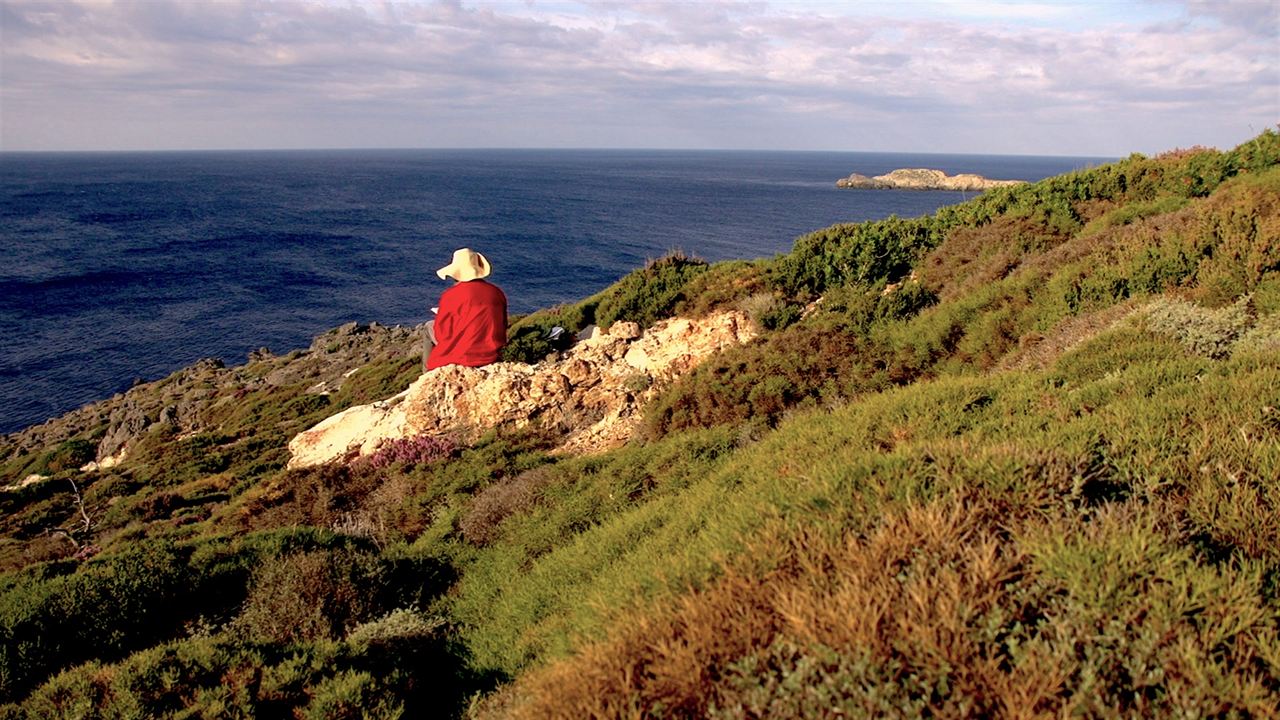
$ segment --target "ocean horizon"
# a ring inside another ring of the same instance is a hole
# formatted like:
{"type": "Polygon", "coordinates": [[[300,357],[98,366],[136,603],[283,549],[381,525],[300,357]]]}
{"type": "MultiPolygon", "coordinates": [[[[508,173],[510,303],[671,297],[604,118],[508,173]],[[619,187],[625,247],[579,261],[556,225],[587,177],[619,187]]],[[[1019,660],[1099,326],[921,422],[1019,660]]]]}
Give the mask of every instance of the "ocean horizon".
{"type": "Polygon", "coordinates": [[[413,325],[424,321],[446,285],[434,275],[457,247],[472,247],[488,256],[516,314],[587,297],[652,259],[677,250],[711,261],[768,257],[789,251],[796,236],[837,223],[922,215],[975,196],[958,192],[836,189],[835,181],[854,172],[873,175],[908,166],[1032,181],[1109,161],[1105,158],[792,151],[672,150],[387,150],[0,152],[0,327],[10,340],[0,352],[0,434],[16,431],[209,357],[237,365],[260,346],[281,354],[308,345],[312,337],[347,322],[413,325]]]}

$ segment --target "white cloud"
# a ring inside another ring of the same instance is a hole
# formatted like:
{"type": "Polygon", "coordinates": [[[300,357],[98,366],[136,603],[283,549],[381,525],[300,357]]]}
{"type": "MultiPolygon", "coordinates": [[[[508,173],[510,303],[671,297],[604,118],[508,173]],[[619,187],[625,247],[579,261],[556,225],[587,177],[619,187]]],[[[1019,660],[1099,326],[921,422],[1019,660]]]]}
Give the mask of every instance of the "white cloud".
{"type": "Polygon", "coordinates": [[[1132,7],[1080,2],[745,3],[735,2],[318,2],[303,0],[197,2],[0,0],[3,47],[0,71],[0,148],[43,148],[572,145],[769,147],[1115,154],[1193,144],[1233,144],[1280,120],[1280,53],[1265,23],[1274,22],[1276,2],[1153,4],[1132,7]]]}

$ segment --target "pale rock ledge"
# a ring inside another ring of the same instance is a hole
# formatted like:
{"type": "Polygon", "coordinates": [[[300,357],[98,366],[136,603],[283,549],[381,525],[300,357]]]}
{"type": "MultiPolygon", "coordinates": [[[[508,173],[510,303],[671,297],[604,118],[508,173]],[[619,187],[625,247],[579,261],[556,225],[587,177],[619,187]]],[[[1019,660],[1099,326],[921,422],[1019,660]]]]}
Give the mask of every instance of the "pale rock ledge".
{"type": "Polygon", "coordinates": [[[759,332],[746,315],[738,311],[724,311],[699,319],[675,318],[659,322],[643,334],[635,323],[616,322],[607,333],[591,332],[559,358],[532,365],[520,363],[498,363],[480,368],[449,366],[423,373],[404,393],[372,404],[350,408],[297,435],[290,443],[290,468],[313,466],[343,457],[357,447],[362,455],[372,454],[383,441],[456,431],[471,438],[497,425],[523,426],[535,421],[566,432],[560,449],[567,452],[595,452],[623,444],[638,426],[643,405],[678,377],[718,350],[752,340],[759,332]]]}

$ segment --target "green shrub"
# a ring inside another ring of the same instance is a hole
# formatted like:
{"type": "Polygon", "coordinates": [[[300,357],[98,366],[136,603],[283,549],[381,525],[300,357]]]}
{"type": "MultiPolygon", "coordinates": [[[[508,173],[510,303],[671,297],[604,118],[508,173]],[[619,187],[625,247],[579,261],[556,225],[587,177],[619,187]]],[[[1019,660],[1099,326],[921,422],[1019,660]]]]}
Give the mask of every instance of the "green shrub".
{"type": "Polygon", "coordinates": [[[812,322],[819,326],[829,325],[848,332],[866,334],[876,327],[907,320],[917,315],[924,309],[937,303],[937,294],[919,282],[908,280],[894,286],[887,286],[882,282],[868,289],[856,285],[832,290],[825,295],[818,313],[812,322]]]}
{"type": "Polygon", "coordinates": [[[1238,146],[1228,154],[1230,166],[1240,173],[1251,172],[1256,172],[1280,165],[1280,134],[1274,128],[1265,130],[1258,136],[1238,146]]]}
{"type": "Polygon", "coordinates": [[[768,281],[788,296],[809,297],[820,295],[828,289],[849,283],[871,285],[906,275],[917,258],[937,242],[936,222],[933,218],[905,219],[891,217],[885,220],[851,225],[837,225],[802,236],[796,240],[792,252],[778,259],[770,270],[768,281]]]}
{"type": "Polygon", "coordinates": [[[610,290],[606,290],[575,304],[567,304],[537,311],[526,316],[515,319],[508,328],[508,338],[503,350],[501,360],[507,362],[521,362],[532,364],[539,362],[552,353],[563,351],[570,346],[579,332],[596,321],[596,313],[601,297],[610,290]],[[554,339],[549,336],[556,327],[562,328],[561,334],[554,339]]]}
{"type": "Polygon", "coordinates": [[[1123,204],[1100,217],[1088,223],[1080,233],[1087,235],[1093,234],[1109,228],[1124,226],[1146,218],[1161,215],[1179,210],[1187,205],[1189,199],[1179,196],[1167,196],[1156,200],[1123,204]]]}
{"type": "Polygon", "coordinates": [[[414,614],[404,610],[379,621],[387,632],[352,642],[324,641],[283,646],[264,644],[225,633],[192,636],[142,651],[113,666],[91,663],[63,672],[36,690],[21,706],[0,706],[0,716],[62,720],[66,718],[129,717],[221,718],[250,720],[265,717],[455,717],[468,695],[492,685],[491,679],[470,673],[433,622],[406,619],[414,614]],[[400,632],[385,627],[389,621],[403,626],[400,632]]]}
{"type": "Polygon", "coordinates": [[[18,698],[53,671],[95,658],[113,659],[173,634],[189,616],[197,599],[187,573],[186,555],[171,543],[141,543],[120,554],[92,560],[75,573],[45,580],[30,576],[17,581],[0,596],[0,701],[18,698]]]}
{"type": "Polygon", "coordinates": [[[299,713],[298,717],[308,720],[392,720],[403,717],[403,707],[391,697],[387,697],[384,690],[369,672],[345,669],[309,688],[311,700],[299,713]]]}
{"type": "Polygon", "coordinates": [[[646,267],[628,274],[602,294],[596,313],[596,323],[605,328],[620,320],[639,323],[644,328],[673,315],[676,307],[686,299],[685,288],[693,279],[706,272],[709,266],[705,261],[691,258],[677,252],[648,263],[646,267]]]}
{"type": "Polygon", "coordinates": [[[96,444],[84,439],[73,439],[64,442],[49,454],[43,464],[47,472],[54,473],[77,469],[96,458],[96,444]]]}
{"type": "Polygon", "coordinates": [[[1139,316],[1145,318],[1147,329],[1177,338],[1193,353],[1215,359],[1227,357],[1238,339],[1248,331],[1254,323],[1256,315],[1251,297],[1245,296],[1231,306],[1215,310],[1205,308],[1174,298],[1160,298],[1139,311],[1139,316]]]}
{"type": "Polygon", "coordinates": [[[550,355],[569,349],[580,331],[593,324],[606,327],[619,320],[636,322],[645,327],[671,316],[688,305],[693,309],[688,312],[704,312],[716,304],[734,296],[732,287],[738,266],[729,266],[714,275],[716,280],[693,285],[694,281],[706,275],[709,267],[705,261],[690,258],[681,253],[674,252],[630,273],[603,291],[578,303],[539,311],[515,320],[508,329],[508,337],[501,356],[502,361],[536,364],[550,355]],[[550,337],[556,327],[561,328],[557,337],[550,337]]]}
{"type": "Polygon", "coordinates": [[[509,331],[508,340],[502,351],[501,361],[506,362],[520,362],[528,364],[535,364],[556,353],[562,352],[571,346],[576,336],[576,332],[562,325],[558,326],[551,324],[552,320],[544,320],[537,323],[523,325],[509,331]],[[555,327],[563,328],[557,337],[550,337],[555,327]]]}
{"type": "Polygon", "coordinates": [[[824,397],[842,397],[855,378],[860,378],[864,347],[857,337],[848,333],[802,325],[793,326],[743,346],[729,349],[714,356],[665,390],[645,408],[642,432],[645,438],[655,438],[683,429],[752,422],[774,423],[788,410],[824,397]]]}
{"type": "Polygon", "coordinates": [[[235,622],[251,637],[274,643],[342,637],[349,628],[373,615],[382,584],[381,567],[376,558],[363,553],[340,550],[303,552],[269,559],[254,573],[245,607],[235,622]]]}
{"type": "Polygon", "coordinates": [[[751,261],[738,260],[713,263],[706,272],[695,274],[681,290],[684,297],[676,306],[675,314],[688,317],[699,317],[721,308],[733,306],[755,295],[769,292],[765,276],[768,261],[761,260],[751,261]]]}

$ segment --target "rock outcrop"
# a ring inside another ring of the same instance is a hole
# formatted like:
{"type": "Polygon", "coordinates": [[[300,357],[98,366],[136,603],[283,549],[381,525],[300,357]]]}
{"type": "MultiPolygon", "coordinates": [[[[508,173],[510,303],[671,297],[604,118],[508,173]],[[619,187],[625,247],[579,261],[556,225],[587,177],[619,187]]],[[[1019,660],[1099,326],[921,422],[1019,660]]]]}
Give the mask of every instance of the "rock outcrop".
{"type": "Polygon", "coordinates": [[[1017,185],[1026,182],[1019,180],[999,180],[989,179],[979,175],[964,173],[950,176],[939,170],[929,169],[897,169],[887,174],[870,177],[856,173],[836,181],[836,187],[859,189],[902,189],[925,190],[982,191],[997,187],[1017,185]]]}
{"type": "Polygon", "coordinates": [[[236,396],[264,388],[307,383],[315,393],[335,392],[352,371],[380,357],[419,353],[420,328],[391,327],[351,322],[316,337],[309,348],[277,357],[264,348],[250,352],[247,365],[228,368],[218,359],[204,359],[161,380],[137,383],[129,390],[37,425],[0,438],[0,457],[17,457],[37,452],[76,437],[93,434],[99,436],[94,461],[85,470],[109,467],[123,460],[137,439],[158,428],[168,428],[178,435],[197,433],[208,429],[203,417],[218,403],[234,401],[236,396]]]}
{"type": "Polygon", "coordinates": [[[759,332],[744,313],[727,310],[701,319],[674,318],[662,321],[643,333],[635,323],[618,322],[605,332],[592,332],[562,355],[532,366],[521,363],[498,363],[480,368],[448,366],[425,373],[400,395],[373,404],[349,408],[295,437],[290,443],[290,467],[312,466],[343,457],[357,448],[361,454],[370,454],[384,441],[450,432],[473,436],[498,425],[521,426],[534,422],[564,432],[563,452],[593,452],[623,444],[636,429],[643,405],[674,379],[717,350],[752,340],[759,332]]]}

